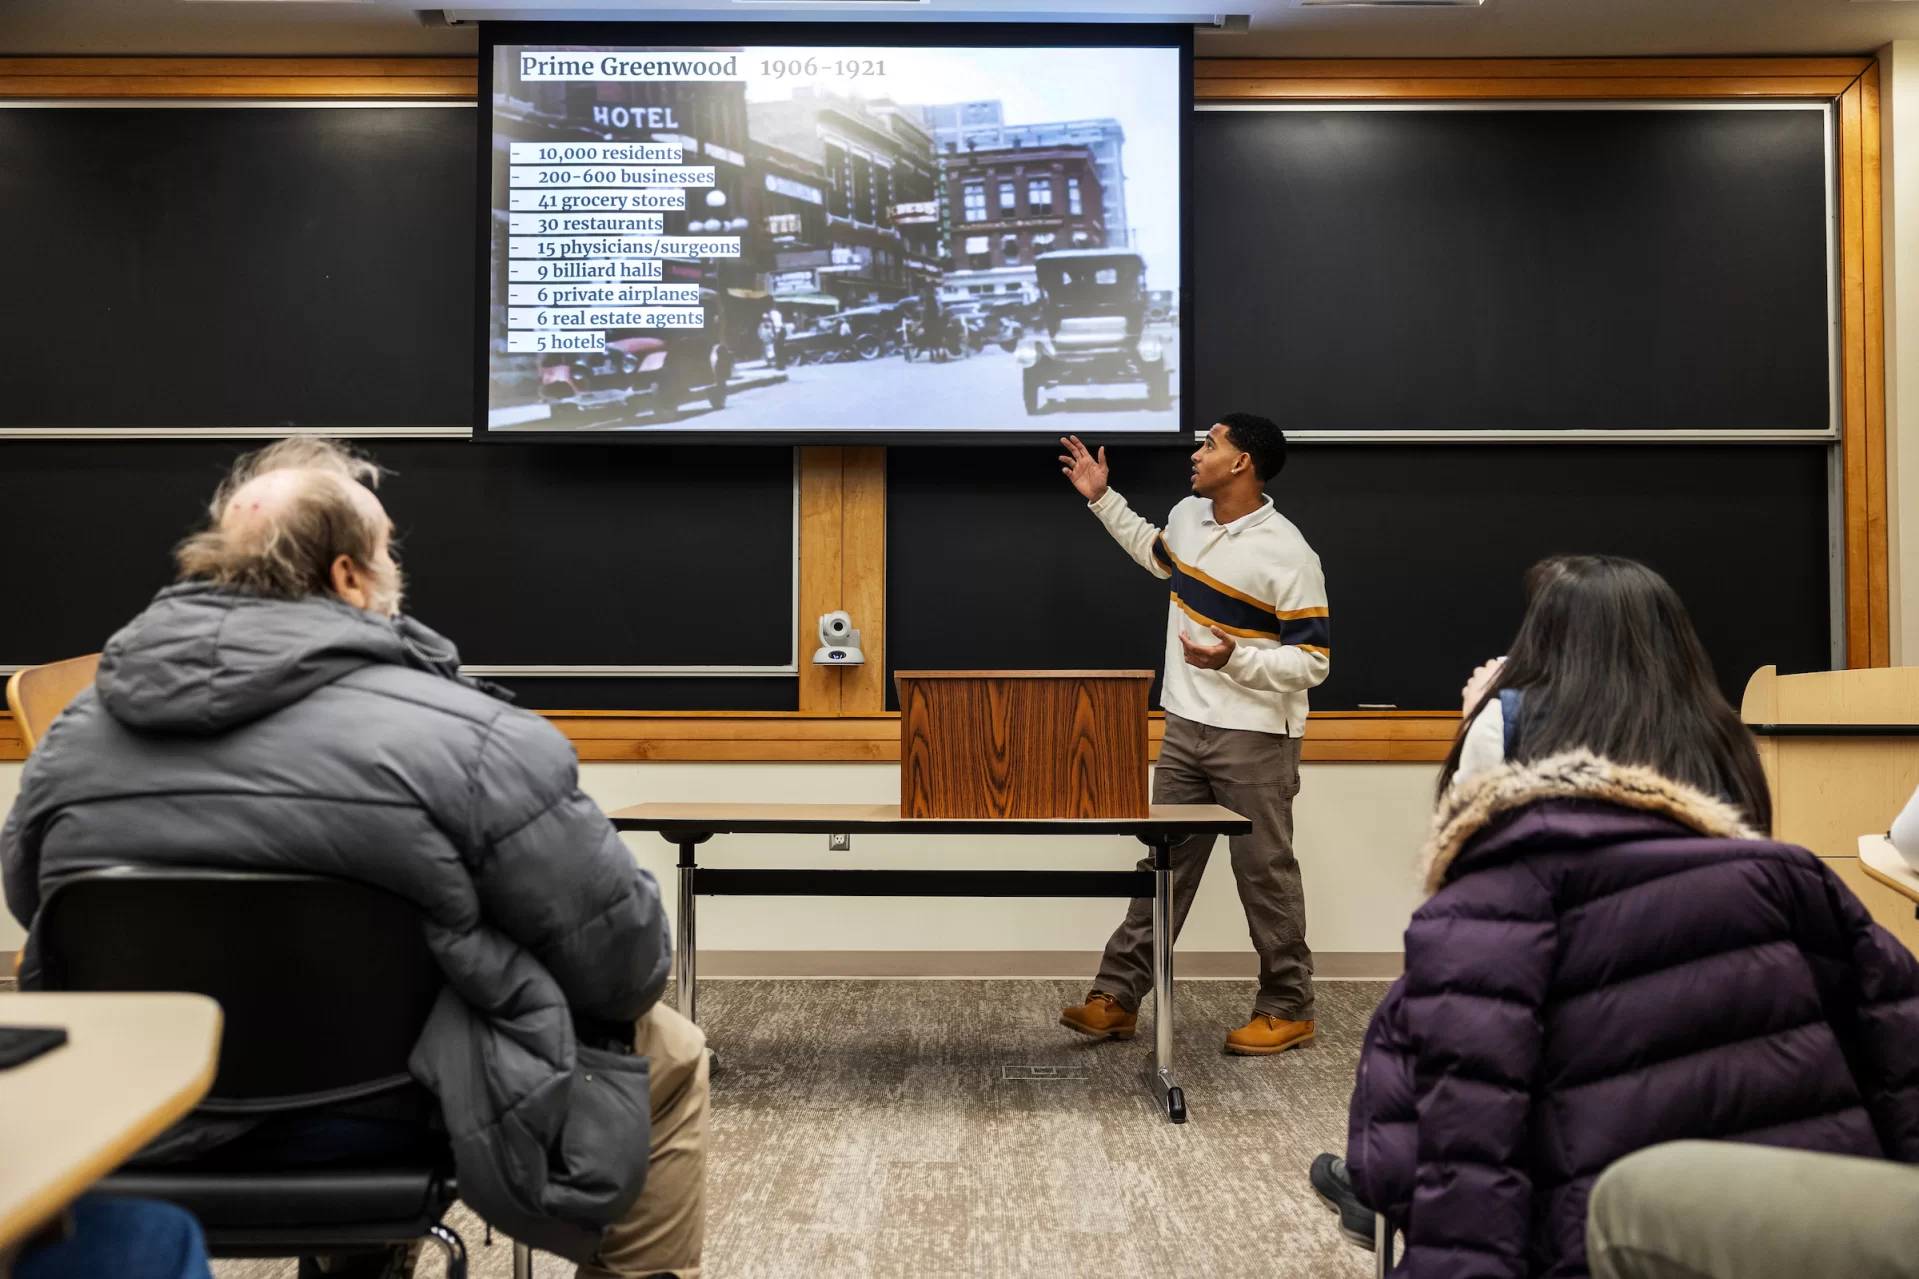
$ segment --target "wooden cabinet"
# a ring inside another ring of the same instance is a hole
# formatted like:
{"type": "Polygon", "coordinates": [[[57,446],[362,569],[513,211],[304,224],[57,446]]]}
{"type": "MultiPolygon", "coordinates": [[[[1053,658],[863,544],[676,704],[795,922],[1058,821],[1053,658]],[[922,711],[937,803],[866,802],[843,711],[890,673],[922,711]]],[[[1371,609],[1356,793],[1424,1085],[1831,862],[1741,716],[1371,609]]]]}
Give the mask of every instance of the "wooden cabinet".
{"type": "Polygon", "coordinates": [[[1147,710],[1152,671],[897,671],[901,713],[901,811],[908,818],[1130,818],[1148,815],[1147,710]]]}

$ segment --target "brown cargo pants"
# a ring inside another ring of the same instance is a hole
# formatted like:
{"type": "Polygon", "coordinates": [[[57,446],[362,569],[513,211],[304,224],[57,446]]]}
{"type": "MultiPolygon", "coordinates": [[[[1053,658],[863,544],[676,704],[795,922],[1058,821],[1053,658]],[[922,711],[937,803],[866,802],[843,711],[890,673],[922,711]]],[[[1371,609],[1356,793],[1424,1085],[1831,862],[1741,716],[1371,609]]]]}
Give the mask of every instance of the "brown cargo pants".
{"type": "Polygon", "coordinates": [[[639,1200],[625,1218],[608,1229],[597,1264],[579,1266],[575,1279],[620,1279],[671,1274],[679,1279],[699,1279],[704,1241],[705,1187],[709,1098],[709,1061],[703,1031],[672,1008],[657,1004],[636,1025],[635,1051],[650,1058],[651,1138],[648,1177],[639,1200]]]}
{"type": "MultiPolygon", "coordinates": [[[[1252,820],[1252,833],[1230,838],[1231,863],[1261,971],[1254,1012],[1300,1022],[1314,1019],[1314,993],[1300,869],[1292,848],[1292,802],[1299,789],[1300,738],[1204,725],[1167,713],[1165,734],[1154,776],[1154,804],[1220,804],[1252,820]]],[[[1134,1013],[1152,986],[1152,899],[1133,899],[1124,919],[1107,944],[1094,986],[1134,1013]]],[[[1181,840],[1171,846],[1173,932],[1176,939],[1193,901],[1216,838],[1206,834],[1181,840]]],[[[1150,854],[1138,864],[1143,871],[1152,869],[1150,854]]]]}

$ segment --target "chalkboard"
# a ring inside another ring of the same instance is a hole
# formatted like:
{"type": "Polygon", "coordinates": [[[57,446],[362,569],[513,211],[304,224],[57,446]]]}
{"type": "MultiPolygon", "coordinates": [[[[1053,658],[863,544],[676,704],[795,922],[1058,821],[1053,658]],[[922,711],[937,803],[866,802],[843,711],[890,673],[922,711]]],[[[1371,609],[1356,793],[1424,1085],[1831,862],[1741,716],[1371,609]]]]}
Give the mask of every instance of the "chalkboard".
{"type": "MultiPolygon", "coordinates": [[[[1193,131],[1194,276],[1185,321],[1196,326],[1194,393],[1200,417],[1253,408],[1299,431],[1648,430],[1825,430],[1831,425],[1830,180],[1823,109],[1440,110],[1198,112],[1193,131]]],[[[9,304],[0,314],[0,429],[467,428],[473,423],[475,120],[470,107],[321,107],[306,105],[0,109],[0,239],[11,246],[9,304]]]]}
{"type": "MultiPolygon", "coordinates": [[[[794,454],[782,448],[728,448],[722,465],[712,452],[594,445],[481,447],[459,440],[375,441],[368,450],[392,472],[379,491],[400,533],[400,561],[408,579],[407,610],[452,638],[472,665],[595,665],[786,666],[794,659],[794,454]]],[[[241,444],[219,441],[15,442],[0,445],[0,599],[0,662],[28,665],[94,651],[173,577],[169,548],[204,521],[206,502],[241,444]]],[[[608,678],[545,677],[502,680],[541,708],[792,710],[797,706],[796,676],[608,678]]]]}
{"type": "Polygon", "coordinates": [[[0,243],[7,245],[7,303],[0,311],[0,428],[328,429],[469,428],[473,424],[476,122],[472,107],[339,107],[292,104],[285,106],[0,109],[0,243]]]}
{"type": "Polygon", "coordinates": [[[1207,422],[1232,409],[1261,412],[1294,431],[1827,431],[1833,423],[1829,168],[1825,109],[1678,108],[1200,111],[1193,127],[1195,410],[1207,422]]]}
{"type": "MultiPolygon", "coordinates": [[[[1611,553],[1637,558],[1665,574],[1685,600],[1734,706],[1754,668],[1775,663],[1785,672],[1830,666],[1830,613],[1824,446],[1314,444],[1298,447],[1269,491],[1321,557],[1331,604],[1331,678],[1310,698],[1316,710],[1457,708],[1459,689],[1475,664],[1504,652],[1523,611],[1523,572],[1553,552],[1611,553]]],[[[894,450],[889,458],[888,661],[895,668],[1158,668],[1164,660],[1167,589],[1120,550],[1063,479],[1049,451],[1003,450],[894,450]]],[[[1112,484],[1156,525],[1189,490],[1184,451],[1114,450],[1112,484]]]]}
{"type": "MultiPolygon", "coordinates": [[[[1193,283],[1183,322],[1195,326],[1197,416],[1250,408],[1300,431],[1825,430],[1831,425],[1826,118],[1820,110],[1610,109],[1201,113],[1194,126],[1193,283]]],[[[9,247],[9,306],[0,309],[0,430],[462,430],[473,423],[476,134],[471,108],[296,106],[0,110],[0,236],[9,247]]],[[[1315,706],[1451,707],[1465,670],[1505,645],[1518,618],[1524,566],[1553,550],[1634,554],[1666,572],[1691,605],[1729,695],[1757,665],[1824,668],[1831,643],[1825,447],[1303,445],[1274,492],[1325,559],[1333,605],[1334,669],[1315,706]]],[[[784,665],[793,655],[791,451],[508,445],[379,441],[416,611],[480,665],[784,665]]],[[[1116,550],[1059,479],[1049,450],[890,450],[888,658],[902,667],[1158,666],[1166,591],[1116,550]]],[[[0,441],[1,662],[34,663],[93,650],[172,575],[165,550],[193,525],[238,442],[0,441]]],[[[796,677],[517,680],[529,703],[547,708],[794,709],[796,677]]],[[[1130,446],[1118,454],[1116,484],[1157,520],[1184,491],[1185,453],[1130,446]]]]}

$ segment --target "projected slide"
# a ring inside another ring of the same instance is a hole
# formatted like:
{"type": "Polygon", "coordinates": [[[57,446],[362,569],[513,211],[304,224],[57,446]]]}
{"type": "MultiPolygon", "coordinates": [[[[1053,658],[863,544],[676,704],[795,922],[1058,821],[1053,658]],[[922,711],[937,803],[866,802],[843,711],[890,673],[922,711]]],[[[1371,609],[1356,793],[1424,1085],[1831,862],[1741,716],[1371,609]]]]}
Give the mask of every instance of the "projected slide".
{"type": "Polygon", "coordinates": [[[491,52],[492,160],[486,427],[489,432],[976,434],[1084,431],[1175,434],[1180,428],[1180,121],[1185,104],[1179,47],[810,47],[660,48],[495,44],[491,52]]]}

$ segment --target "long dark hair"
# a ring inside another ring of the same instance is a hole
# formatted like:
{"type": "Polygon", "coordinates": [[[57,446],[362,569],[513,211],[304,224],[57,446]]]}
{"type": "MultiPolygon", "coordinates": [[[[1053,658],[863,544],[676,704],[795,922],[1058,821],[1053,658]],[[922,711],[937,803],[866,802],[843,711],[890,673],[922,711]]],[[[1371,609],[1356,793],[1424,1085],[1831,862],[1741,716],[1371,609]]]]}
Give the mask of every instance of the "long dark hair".
{"type": "Polygon", "coordinates": [[[1439,779],[1442,795],[1458,770],[1467,725],[1503,689],[1523,692],[1509,756],[1523,763],[1581,747],[1617,763],[1641,765],[1738,806],[1756,830],[1771,829],[1771,801],[1753,738],[1719,690],[1710,661],[1677,594],[1659,574],[1634,560],[1609,556],[1554,556],[1535,565],[1527,575],[1528,608],[1505,662],[1486,695],[1462,723],[1439,779]]]}

